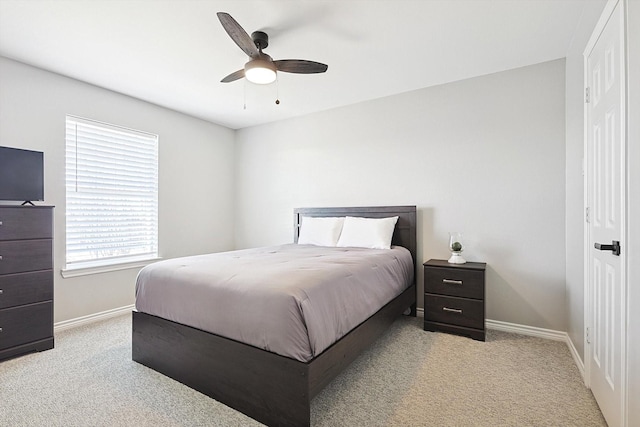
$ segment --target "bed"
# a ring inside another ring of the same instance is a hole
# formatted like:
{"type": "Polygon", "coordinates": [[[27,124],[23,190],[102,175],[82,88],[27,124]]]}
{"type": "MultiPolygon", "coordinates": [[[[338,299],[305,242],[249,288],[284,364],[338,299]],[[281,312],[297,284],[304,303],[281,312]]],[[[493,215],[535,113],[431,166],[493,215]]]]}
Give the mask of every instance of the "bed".
{"type": "MultiPolygon", "coordinates": [[[[269,426],[310,426],[310,403],[313,397],[385,331],[398,316],[407,311],[415,317],[416,299],[415,273],[416,259],[416,206],[388,206],[359,208],[300,208],[294,210],[294,243],[298,242],[301,217],[334,217],[349,216],[371,218],[399,217],[393,233],[392,245],[406,248],[412,257],[413,282],[398,295],[329,346],[319,348],[305,356],[283,355],[281,350],[268,351],[257,344],[250,345],[233,338],[210,332],[167,316],[150,314],[140,309],[133,311],[132,359],[203,393],[269,426]]],[[[234,309],[241,314],[244,308],[235,302],[234,309]]]]}

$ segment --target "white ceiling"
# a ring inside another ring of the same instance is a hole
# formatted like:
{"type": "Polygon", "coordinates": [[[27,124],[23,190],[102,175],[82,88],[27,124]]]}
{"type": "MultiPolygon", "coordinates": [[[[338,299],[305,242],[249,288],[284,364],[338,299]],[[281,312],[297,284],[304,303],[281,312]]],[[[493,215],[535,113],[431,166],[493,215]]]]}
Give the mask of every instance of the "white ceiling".
{"type": "Polygon", "coordinates": [[[235,129],[283,119],[462,79],[565,57],[586,0],[339,0],[236,0],[232,1],[182,0],[131,0],[127,1],[83,0],[0,0],[0,55],[55,72],[235,129]],[[270,35],[270,46],[264,51],[276,59],[309,59],[330,65],[326,74],[303,75],[279,73],[279,84],[259,86],[241,80],[225,84],[218,82],[226,75],[243,67],[246,57],[223,30],[216,16],[217,11],[229,12],[247,32],[262,30],[270,35]]]}

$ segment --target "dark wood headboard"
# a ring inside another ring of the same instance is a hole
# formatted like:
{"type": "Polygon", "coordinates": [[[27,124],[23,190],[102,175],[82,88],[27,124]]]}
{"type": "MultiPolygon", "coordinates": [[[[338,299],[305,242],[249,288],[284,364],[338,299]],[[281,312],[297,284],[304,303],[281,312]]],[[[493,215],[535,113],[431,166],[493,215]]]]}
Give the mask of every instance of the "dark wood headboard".
{"type": "Polygon", "coordinates": [[[381,218],[399,216],[398,221],[396,224],[392,240],[392,245],[402,246],[410,251],[415,265],[417,260],[416,253],[417,248],[416,237],[416,206],[382,206],[378,207],[344,207],[294,208],[294,242],[297,243],[298,239],[301,221],[301,216],[320,217],[337,217],[348,216],[372,218],[381,218]]]}

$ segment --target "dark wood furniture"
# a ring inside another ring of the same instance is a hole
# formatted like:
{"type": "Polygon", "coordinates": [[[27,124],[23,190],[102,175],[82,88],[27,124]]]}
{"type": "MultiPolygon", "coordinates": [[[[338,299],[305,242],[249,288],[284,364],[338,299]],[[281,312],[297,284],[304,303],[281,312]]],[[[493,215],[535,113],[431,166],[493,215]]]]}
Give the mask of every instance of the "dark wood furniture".
{"type": "Polygon", "coordinates": [[[477,340],[485,341],[485,277],[486,263],[468,262],[464,264],[451,264],[444,260],[437,260],[433,259],[424,263],[424,329],[428,331],[439,331],[468,336],[477,340]]]}
{"type": "Polygon", "coordinates": [[[53,325],[53,207],[0,206],[0,361],[34,351],[41,351],[54,348],[53,325]]]}
{"type": "MultiPolygon", "coordinates": [[[[141,312],[133,311],[133,360],[145,365],[209,396],[269,426],[310,426],[310,401],[336,376],[354,360],[381,335],[396,318],[409,308],[415,316],[416,298],[416,287],[414,282],[408,289],[319,355],[307,363],[281,356],[249,345],[141,312]]],[[[301,208],[294,211],[294,241],[297,241],[300,219],[302,215],[319,217],[336,216],[386,217],[399,215],[399,219],[394,232],[393,243],[409,249],[415,261],[416,247],[416,206],[395,207],[337,208],[301,208]]]]}

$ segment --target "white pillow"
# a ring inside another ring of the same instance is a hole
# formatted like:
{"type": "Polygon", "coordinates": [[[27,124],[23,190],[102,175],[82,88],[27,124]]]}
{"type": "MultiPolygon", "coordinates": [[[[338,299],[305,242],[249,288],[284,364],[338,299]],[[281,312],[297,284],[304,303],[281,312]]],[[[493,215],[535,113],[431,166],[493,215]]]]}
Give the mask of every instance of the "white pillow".
{"type": "Polygon", "coordinates": [[[375,249],[390,249],[394,229],[398,219],[398,216],[386,218],[370,218],[352,217],[346,216],[340,237],[337,244],[338,247],[359,247],[375,249]]]}
{"type": "Polygon", "coordinates": [[[320,246],[330,246],[335,247],[338,241],[343,225],[345,217],[309,217],[303,216],[302,218],[298,240],[298,244],[308,244],[320,246]]]}

